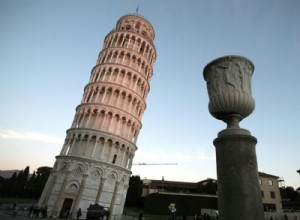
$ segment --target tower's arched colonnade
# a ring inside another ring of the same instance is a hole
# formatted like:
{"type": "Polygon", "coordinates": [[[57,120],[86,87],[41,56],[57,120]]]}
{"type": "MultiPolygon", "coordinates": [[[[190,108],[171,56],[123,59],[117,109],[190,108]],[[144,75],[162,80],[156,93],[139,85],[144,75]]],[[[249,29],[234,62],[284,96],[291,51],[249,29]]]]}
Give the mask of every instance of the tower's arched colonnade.
{"type": "Polygon", "coordinates": [[[122,214],[131,173],[132,162],[137,149],[136,142],[142,125],[141,120],[146,107],[146,97],[150,90],[150,80],[153,74],[153,67],[156,57],[156,51],[153,42],[155,35],[152,25],[142,16],[135,14],[124,15],[119,19],[115,28],[105,38],[102,50],[99,54],[96,65],[92,70],[89,82],[85,87],[81,103],[77,106],[76,111],[71,127],[67,131],[66,138],[60,153],[57,157],[53,169],[39,201],[39,206],[43,207],[47,205],[49,213],[53,217],[62,217],[67,214],[74,219],[78,208],[82,209],[84,218],[89,205],[96,203],[108,208],[112,216],[122,214]]]}

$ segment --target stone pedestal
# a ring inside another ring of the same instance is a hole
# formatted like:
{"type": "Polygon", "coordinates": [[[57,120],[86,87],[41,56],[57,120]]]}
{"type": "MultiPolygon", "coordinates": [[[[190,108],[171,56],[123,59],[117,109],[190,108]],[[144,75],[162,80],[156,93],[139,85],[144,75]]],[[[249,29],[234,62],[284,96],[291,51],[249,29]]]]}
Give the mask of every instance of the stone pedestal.
{"type": "Polygon", "coordinates": [[[262,199],[258,181],[258,171],[255,146],[257,142],[256,138],[248,134],[223,134],[219,134],[219,137],[213,141],[216,149],[218,184],[218,199],[219,215],[221,220],[263,220],[264,218],[262,199]]]}

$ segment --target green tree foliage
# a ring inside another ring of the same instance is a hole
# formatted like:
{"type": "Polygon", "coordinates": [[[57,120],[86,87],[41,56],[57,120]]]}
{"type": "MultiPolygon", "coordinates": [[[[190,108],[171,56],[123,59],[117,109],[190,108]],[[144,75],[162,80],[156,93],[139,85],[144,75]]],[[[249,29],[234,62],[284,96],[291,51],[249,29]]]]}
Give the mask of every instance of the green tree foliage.
{"type": "Polygon", "coordinates": [[[3,192],[7,192],[8,195],[14,197],[15,197],[16,193],[15,189],[16,191],[17,177],[17,172],[14,172],[12,176],[12,177],[7,180],[7,183],[5,187],[5,191],[3,192]]]}
{"type": "Polygon", "coordinates": [[[34,198],[35,196],[35,188],[36,188],[35,184],[35,180],[36,176],[35,171],[34,171],[29,180],[27,183],[26,188],[26,193],[25,198],[34,198]]]}
{"type": "Polygon", "coordinates": [[[0,196],[2,193],[3,190],[4,192],[4,188],[6,185],[6,179],[4,177],[0,176],[0,196]]]}
{"type": "Polygon", "coordinates": [[[0,180],[0,196],[4,197],[23,198],[39,198],[50,174],[51,168],[49,167],[39,167],[35,173],[35,170],[31,176],[29,173],[29,166],[28,166],[23,170],[19,171],[18,173],[16,172],[9,178],[5,178],[1,177],[0,180]]]}
{"type": "Polygon", "coordinates": [[[284,188],[280,188],[280,191],[282,199],[282,205],[283,209],[290,210],[299,210],[300,208],[300,194],[296,191],[295,191],[293,187],[289,186],[288,186],[284,188]]]}
{"type": "Polygon", "coordinates": [[[143,183],[139,176],[131,176],[130,178],[128,192],[127,190],[127,195],[125,203],[125,206],[142,207],[143,205],[142,197],[143,183]]]}
{"type": "Polygon", "coordinates": [[[296,192],[293,187],[289,186],[288,186],[284,188],[280,188],[280,191],[282,199],[288,200],[289,201],[293,201],[299,198],[300,197],[298,193],[297,194],[297,190],[296,192]]]}
{"type": "Polygon", "coordinates": [[[28,178],[29,174],[29,167],[28,165],[25,169],[20,171],[17,176],[16,183],[14,185],[14,192],[16,195],[16,197],[24,197],[25,192],[28,178]]]}
{"type": "Polygon", "coordinates": [[[35,198],[38,198],[41,194],[47,181],[51,171],[51,168],[49,167],[45,167],[39,167],[36,172],[35,183],[35,198]]]}

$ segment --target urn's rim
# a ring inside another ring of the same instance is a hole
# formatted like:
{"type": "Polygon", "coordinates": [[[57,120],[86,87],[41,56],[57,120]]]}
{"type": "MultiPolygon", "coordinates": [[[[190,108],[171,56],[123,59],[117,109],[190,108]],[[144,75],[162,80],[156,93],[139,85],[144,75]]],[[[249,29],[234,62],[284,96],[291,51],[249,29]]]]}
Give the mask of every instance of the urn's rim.
{"type": "Polygon", "coordinates": [[[248,61],[251,65],[254,72],[255,67],[251,60],[250,60],[246,57],[238,55],[225,55],[227,56],[223,56],[215,59],[210,62],[204,67],[203,71],[203,75],[206,81],[206,73],[208,68],[214,64],[222,60],[230,58],[236,58],[241,60],[248,61]]]}

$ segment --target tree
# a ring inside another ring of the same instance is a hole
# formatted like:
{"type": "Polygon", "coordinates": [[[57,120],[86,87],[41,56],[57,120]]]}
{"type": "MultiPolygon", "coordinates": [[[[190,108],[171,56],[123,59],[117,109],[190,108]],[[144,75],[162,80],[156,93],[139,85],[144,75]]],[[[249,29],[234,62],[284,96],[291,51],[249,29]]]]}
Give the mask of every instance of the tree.
{"type": "Polygon", "coordinates": [[[282,205],[283,209],[290,210],[299,210],[300,208],[300,195],[295,191],[293,187],[289,186],[285,188],[280,188],[280,191],[282,199],[282,205]]]}
{"type": "Polygon", "coordinates": [[[35,195],[35,180],[36,176],[35,171],[34,171],[29,180],[27,183],[26,188],[25,197],[28,198],[33,198],[35,195]]]}
{"type": "Polygon", "coordinates": [[[16,193],[18,197],[24,197],[25,192],[28,179],[29,173],[29,166],[28,166],[23,170],[22,170],[18,173],[17,178],[16,193]]]}
{"type": "Polygon", "coordinates": [[[42,166],[44,167],[39,167],[36,172],[36,175],[34,183],[35,189],[34,196],[35,198],[39,198],[42,193],[43,190],[45,186],[49,176],[52,168],[50,167],[42,166]]]}
{"type": "Polygon", "coordinates": [[[47,181],[50,174],[51,169],[52,168],[43,166],[44,167],[39,167],[36,172],[33,173],[29,179],[29,167],[28,165],[25,169],[18,172],[14,172],[12,176],[9,178],[0,178],[0,196],[11,197],[34,198],[39,198],[47,181]]]}
{"type": "Polygon", "coordinates": [[[17,172],[14,172],[12,176],[10,176],[12,177],[8,179],[6,186],[7,191],[7,195],[10,196],[14,197],[16,196],[17,180],[17,172]]]}
{"type": "Polygon", "coordinates": [[[4,177],[0,176],[0,195],[3,196],[5,195],[6,185],[6,181],[7,181],[4,177]]]}
{"type": "Polygon", "coordinates": [[[293,187],[289,186],[288,186],[284,188],[280,188],[280,191],[282,199],[286,199],[287,200],[292,201],[298,198],[299,198],[299,193],[298,195],[297,191],[295,191],[293,187]]]}
{"type": "Polygon", "coordinates": [[[125,206],[128,206],[141,207],[143,206],[142,201],[142,197],[143,183],[140,178],[140,176],[132,176],[130,177],[129,186],[125,203],[125,206]]]}

